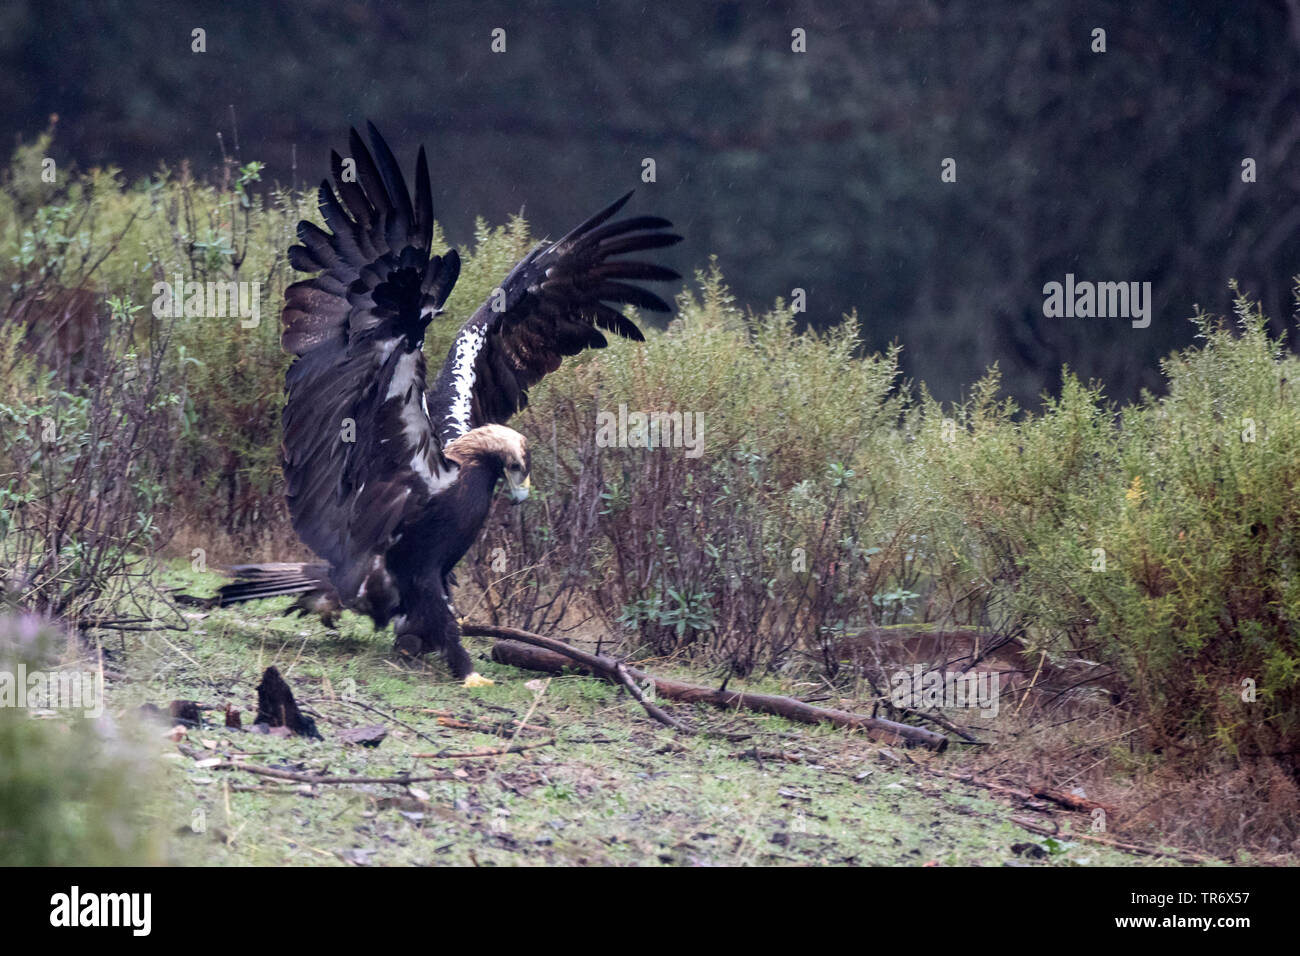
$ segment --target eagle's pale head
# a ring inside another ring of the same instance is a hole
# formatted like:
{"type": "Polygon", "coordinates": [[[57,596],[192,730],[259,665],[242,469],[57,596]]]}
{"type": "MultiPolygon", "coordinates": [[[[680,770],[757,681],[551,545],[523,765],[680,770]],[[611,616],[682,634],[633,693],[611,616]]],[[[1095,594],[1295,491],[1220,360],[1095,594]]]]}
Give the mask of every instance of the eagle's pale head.
{"type": "Polygon", "coordinates": [[[492,424],[472,429],[448,444],[443,452],[446,458],[462,466],[476,460],[498,471],[506,482],[512,501],[517,504],[527,499],[530,489],[530,460],[526,439],[521,433],[504,426],[492,424]]]}

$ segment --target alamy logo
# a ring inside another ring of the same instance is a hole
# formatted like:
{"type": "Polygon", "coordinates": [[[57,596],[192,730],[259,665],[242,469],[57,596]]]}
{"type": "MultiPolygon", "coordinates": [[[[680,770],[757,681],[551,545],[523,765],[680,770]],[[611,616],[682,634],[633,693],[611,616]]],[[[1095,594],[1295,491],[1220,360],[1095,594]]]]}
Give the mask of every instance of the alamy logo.
{"type": "Polygon", "coordinates": [[[98,718],[103,712],[103,676],[97,671],[62,670],[56,671],[29,671],[21,662],[15,671],[0,670],[0,707],[39,710],[81,710],[87,718],[98,718]]]}
{"type": "Polygon", "coordinates": [[[938,708],[966,708],[979,709],[981,717],[994,718],[999,712],[1000,672],[978,671],[960,672],[925,668],[922,664],[915,664],[911,671],[899,670],[891,675],[890,700],[896,706],[909,709],[938,708]]]}
{"type": "Polygon", "coordinates": [[[151,893],[81,893],[78,886],[73,885],[69,893],[56,893],[51,898],[50,925],[56,927],[131,927],[135,936],[149,936],[151,929],[151,893]]]}
{"type": "Polygon", "coordinates": [[[158,282],[153,285],[151,292],[155,297],[152,306],[153,315],[158,318],[223,318],[238,317],[242,328],[249,329],[256,328],[260,322],[260,282],[227,281],[185,282],[177,275],[174,283],[158,282]]]}
{"type": "Polygon", "coordinates": [[[1074,273],[1067,273],[1064,283],[1054,281],[1046,283],[1043,288],[1044,297],[1043,315],[1050,318],[1113,318],[1129,318],[1133,328],[1147,328],[1151,323],[1152,300],[1151,282],[1107,282],[1075,281],[1074,273]]]}
{"type": "Polygon", "coordinates": [[[616,415],[613,411],[598,411],[595,441],[598,447],[660,448],[665,447],[680,447],[686,449],[685,458],[697,458],[703,453],[703,414],[698,412],[638,411],[629,412],[626,404],[620,404],[616,415]]]}

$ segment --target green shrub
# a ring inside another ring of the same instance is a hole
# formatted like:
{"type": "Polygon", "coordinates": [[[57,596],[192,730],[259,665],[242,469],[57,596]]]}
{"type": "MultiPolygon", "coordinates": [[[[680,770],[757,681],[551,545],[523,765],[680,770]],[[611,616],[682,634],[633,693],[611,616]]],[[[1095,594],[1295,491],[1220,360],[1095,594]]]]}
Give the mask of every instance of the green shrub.
{"type": "MultiPolygon", "coordinates": [[[[546,594],[544,566],[577,566],[567,583],[584,591],[582,605],[660,655],[685,650],[743,673],[783,665],[796,650],[819,654],[834,670],[836,637],[870,620],[872,596],[888,574],[868,569],[874,541],[890,529],[881,504],[895,494],[900,420],[907,408],[897,388],[897,356],[855,358],[857,331],[853,317],[827,336],[795,332],[794,316],[781,305],[761,316],[747,317],[736,308],[716,268],[698,277],[699,293],[683,292],[671,327],[640,344],[619,341],[568,364],[540,386],[517,426],[537,440],[554,442],[554,455],[535,457],[544,522],[494,528],[478,548],[477,579],[486,587],[491,553],[514,554],[511,617],[528,620],[546,594]],[[696,454],[683,447],[644,448],[598,447],[598,415],[617,416],[622,405],[632,412],[676,412],[691,416],[703,439],[696,454]]],[[[558,622],[562,610],[551,605],[549,620],[558,622]]]]}
{"type": "Polygon", "coordinates": [[[1162,743],[1214,741],[1252,753],[1295,753],[1300,728],[1300,405],[1292,391],[1300,363],[1268,334],[1266,320],[1245,298],[1237,299],[1238,334],[1202,315],[1196,319],[1204,345],[1173,356],[1164,364],[1170,393],[1128,412],[1120,442],[1127,490],[1110,498],[1098,528],[1098,543],[1114,556],[1115,573],[1089,576],[1085,593],[1108,658],[1121,667],[1162,743]]]}
{"type": "Polygon", "coordinates": [[[1300,567],[1300,405],[1289,390],[1300,364],[1268,332],[1265,318],[1244,299],[1238,300],[1239,333],[1203,315],[1196,318],[1203,343],[1164,362],[1169,394],[1118,410],[1106,403],[1098,386],[1085,386],[1066,373],[1059,398],[1047,400],[1038,414],[1022,413],[995,400],[996,377],[982,382],[969,402],[951,413],[958,426],[955,440],[941,440],[943,409],[927,401],[909,490],[928,517],[930,536],[949,559],[931,564],[930,594],[945,596],[925,614],[939,624],[964,623],[1020,639],[1056,658],[1083,657],[1114,668],[1154,747],[1213,744],[1258,755],[1293,753],[1300,719],[1297,572],[1300,567]]]}

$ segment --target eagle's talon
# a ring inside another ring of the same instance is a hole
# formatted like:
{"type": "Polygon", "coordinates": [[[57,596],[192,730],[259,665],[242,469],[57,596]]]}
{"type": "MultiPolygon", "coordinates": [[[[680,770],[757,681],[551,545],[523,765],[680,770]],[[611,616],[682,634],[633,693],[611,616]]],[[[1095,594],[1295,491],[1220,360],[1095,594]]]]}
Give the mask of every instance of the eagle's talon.
{"type": "Polygon", "coordinates": [[[483,676],[476,672],[473,672],[464,679],[462,686],[467,688],[476,687],[493,686],[495,682],[492,680],[483,676]]]}

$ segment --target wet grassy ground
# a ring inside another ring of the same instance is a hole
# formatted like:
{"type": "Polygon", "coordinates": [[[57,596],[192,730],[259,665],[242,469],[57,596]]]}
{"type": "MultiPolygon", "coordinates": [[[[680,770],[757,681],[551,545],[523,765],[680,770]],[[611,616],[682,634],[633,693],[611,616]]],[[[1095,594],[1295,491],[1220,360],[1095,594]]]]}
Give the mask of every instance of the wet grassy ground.
{"type": "MultiPolygon", "coordinates": [[[[159,726],[150,731],[163,769],[148,816],[166,835],[165,858],[179,864],[288,865],[584,864],[653,865],[841,864],[846,865],[1151,865],[1157,862],[1062,837],[1054,841],[1025,831],[1010,820],[1022,812],[978,789],[926,773],[923,767],[953,768],[960,755],[891,750],[843,730],[795,725],[777,718],[667,705],[674,714],[712,731],[751,734],[746,740],[680,735],[652,721],[628,695],[603,682],[581,676],[539,677],[490,662],[487,641],[467,640],[481,672],[497,681],[495,686],[465,690],[437,663],[415,670],[391,659],[391,634],[372,632],[369,622],[348,615],[337,633],[278,614],[284,601],[186,615],[189,630],[129,635],[114,666],[128,678],[110,684],[109,709],[123,715],[146,701],[164,707],[175,698],[221,708],[232,701],[251,725],[261,671],[274,663],[320,728],[324,742],[226,730],[221,710],[205,711],[205,725],[173,743],[159,726]],[[341,776],[437,775],[443,778],[410,784],[307,785],[214,766],[229,759],[292,772],[341,776]],[[341,743],[340,730],[382,723],[389,732],[377,749],[341,743]],[[507,755],[457,756],[510,745],[542,745],[507,755]],[[1032,860],[1011,850],[1024,842],[1044,847],[1047,855],[1032,860]]],[[[1057,814],[1055,818],[1087,833],[1085,814],[1057,814]]],[[[760,689],[792,691],[767,682],[760,689]]]]}

